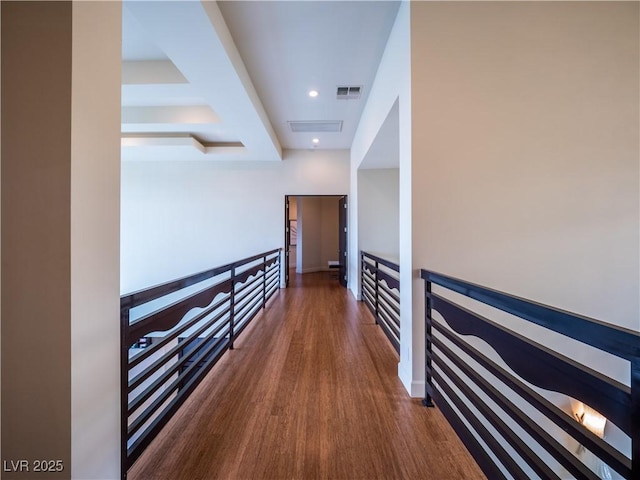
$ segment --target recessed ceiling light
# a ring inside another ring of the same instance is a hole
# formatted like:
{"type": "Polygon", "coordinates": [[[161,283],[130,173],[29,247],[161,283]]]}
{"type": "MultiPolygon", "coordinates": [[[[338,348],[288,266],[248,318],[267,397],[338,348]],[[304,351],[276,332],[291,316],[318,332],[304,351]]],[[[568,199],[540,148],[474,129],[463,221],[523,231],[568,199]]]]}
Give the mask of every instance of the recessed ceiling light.
{"type": "Polygon", "coordinates": [[[320,93],[316,90],[310,90],[308,94],[310,97],[314,98],[318,96],[319,94],[320,93]]]}
{"type": "Polygon", "coordinates": [[[313,138],[312,141],[314,144],[318,144],[319,143],[319,139],[317,138],[313,138]]]}

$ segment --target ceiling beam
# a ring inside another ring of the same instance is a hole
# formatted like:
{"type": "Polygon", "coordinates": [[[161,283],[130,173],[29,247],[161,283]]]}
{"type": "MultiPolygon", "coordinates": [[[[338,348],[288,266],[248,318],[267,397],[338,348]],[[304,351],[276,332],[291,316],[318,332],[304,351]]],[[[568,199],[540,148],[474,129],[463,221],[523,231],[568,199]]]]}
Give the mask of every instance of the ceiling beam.
{"type": "Polygon", "coordinates": [[[122,61],[122,85],[135,84],[175,84],[188,83],[186,79],[170,60],[147,60],[143,61],[122,61]]]}
{"type": "Polygon", "coordinates": [[[196,93],[222,118],[224,125],[234,132],[248,151],[248,160],[282,160],[282,148],[225,23],[217,4],[213,2],[138,2],[125,2],[125,5],[191,85],[196,93]]]}
{"type": "Polygon", "coordinates": [[[189,106],[129,106],[122,107],[121,121],[123,125],[130,124],[215,124],[222,122],[219,116],[207,105],[191,105],[189,106]]]}

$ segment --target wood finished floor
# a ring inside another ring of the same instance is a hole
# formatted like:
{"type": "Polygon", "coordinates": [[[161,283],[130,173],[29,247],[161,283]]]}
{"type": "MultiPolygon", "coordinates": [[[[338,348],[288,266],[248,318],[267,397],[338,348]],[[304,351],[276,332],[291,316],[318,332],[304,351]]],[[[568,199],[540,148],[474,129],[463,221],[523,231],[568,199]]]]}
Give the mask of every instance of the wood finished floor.
{"type": "Polygon", "coordinates": [[[438,409],[423,408],[419,399],[410,399],[397,377],[397,355],[363,304],[354,300],[349,292],[324,273],[291,276],[293,285],[275,294],[263,314],[259,314],[235,344],[235,350],[227,353],[129,472],[129,480],[261,479],[480,479],[485,478],[438,409]]]}

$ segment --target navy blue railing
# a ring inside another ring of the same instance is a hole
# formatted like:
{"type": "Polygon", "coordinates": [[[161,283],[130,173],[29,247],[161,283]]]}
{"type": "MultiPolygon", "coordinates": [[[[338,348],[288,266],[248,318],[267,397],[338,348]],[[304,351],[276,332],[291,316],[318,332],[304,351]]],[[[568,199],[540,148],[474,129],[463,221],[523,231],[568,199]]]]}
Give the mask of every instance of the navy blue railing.
{"type": "Polygon", "coordinates": [[[422,270],[421,275],[425,282],[426,405],[439,407],[490,479],[508,478],[529,479],[532,473],[544,479],[560,479],[566,472],[578,479],[616,478],[639,479],[640,473],[640,336],[637,332],[557,309],[434,272],[422,270]],[[627,361],[630,369],[629,384],[619,382],[552,348],[522,333],[511,330],[498,321],[486,318],[474,311],[481,303],[579,342],[577,349],[593,348],[627,361]],[[593,409],[618,427],[622,436],[627,436],[631,445],[630,457],[613,446],[584,423],[548,399],[539,389],[560,393],[593,409]],[[473,341],[473,337],[481,339],[504,361],[508,368],[490,358],[490,352],[473,341]],[[556,426],[563,438],[551,432],[556,426]]]}
{"type": "Polygon", "coordinates": [[[127,471],[209,371],[228,349],[233,349],[234,342],[280,286],[280,249],[276,249],[225,265],[121,297],[121,340],[122,478],[126,479],[127,471]]]}
{"type": "Polygon", "coordinates": [[[395,263],[367,252],[361,251],[361,297],[374,316],[376,321],[395,349],[399,354],[400,342],[400,297],[399,266],[395,263]]]}

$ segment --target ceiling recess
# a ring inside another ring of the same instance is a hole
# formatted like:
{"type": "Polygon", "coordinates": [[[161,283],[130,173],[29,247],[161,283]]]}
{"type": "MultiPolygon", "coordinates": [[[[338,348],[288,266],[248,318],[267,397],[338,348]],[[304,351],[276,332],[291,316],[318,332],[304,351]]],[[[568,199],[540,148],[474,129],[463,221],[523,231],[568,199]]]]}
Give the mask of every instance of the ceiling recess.
{"type": "Polygon", "coordinates": [[[336,133],[341,132],[343,123],[342,120],[330,120],[328,121],[289,121],[287,122],[290,128],[293,133],[336,133]]]}
{"type": "Polygon", "coordinates": [[[337,86],[336,98],[340,100],[345,99],[343,100],[358,99],[361,97],[362,86],[337,86]]]}

